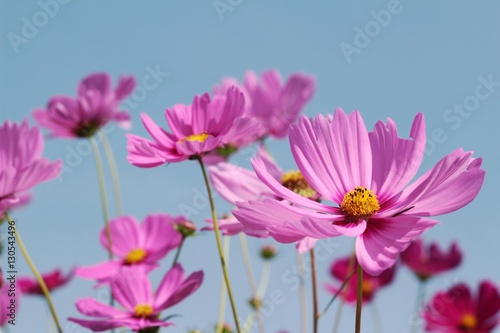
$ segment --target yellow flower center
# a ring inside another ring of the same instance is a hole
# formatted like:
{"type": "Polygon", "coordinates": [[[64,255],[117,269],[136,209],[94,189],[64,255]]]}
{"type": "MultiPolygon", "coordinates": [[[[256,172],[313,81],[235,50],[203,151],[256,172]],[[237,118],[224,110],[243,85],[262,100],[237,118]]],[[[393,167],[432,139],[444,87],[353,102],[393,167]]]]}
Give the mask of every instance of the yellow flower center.
{"type": "Polygon", "coordinates": [[[374,192],[364,187],[359,186],[352,190],[346,193],[341,204],[340,208],[346,215],[347,220],[354,222],[367,219],[380,209],[379,203],[376,196],[374,192]]]}
{"type": "Polygon", "coordinates": [[[125,263],[129,265],[138,263],[143,261],[147,254],[147,253],[144,249],[138,248],[129,252],[124,259],[125,263]]]}
{"type": "Polygon", "coordinates": [[[146,304],[137,304],[134,309],[135,311],[134,316],[137,317],[141,318],[145,318],[149,316],[153,313],[153,309],[150,305],[146,304]]]}
{"type": "Polygon", "coordinates": [[[477,327],[477,320],[476,315],[468,313],[470,314],[465,314],[462,318],[460,325],[460,328],[466,329],[467,330],[471,330],[477,327]]]}
{"type": "Polygon", "coordinates": [[[205,133],[202,133],[198,134],[193,134],[186,137],[178,141],[178,143],[182,143],[186,141],[193,141],[204,142],[209,136],[209,134],[205,133]]]}
{"type": "Polygon", "coordinates": [[[373,293],[374,289],[374,287],[371,281],[367,280],[364,280],[362,283],[362,293],[366,295],[373,293]]]}
{"type": "Polygon", "coordinates": [[[287,171],[282,176],[281,182],[283,186],[300,195],[307,198],[314,200],[318,198],[318,194],[315,190],[311,188],[307,181],[303,176],[300,171],[287,171]]]}

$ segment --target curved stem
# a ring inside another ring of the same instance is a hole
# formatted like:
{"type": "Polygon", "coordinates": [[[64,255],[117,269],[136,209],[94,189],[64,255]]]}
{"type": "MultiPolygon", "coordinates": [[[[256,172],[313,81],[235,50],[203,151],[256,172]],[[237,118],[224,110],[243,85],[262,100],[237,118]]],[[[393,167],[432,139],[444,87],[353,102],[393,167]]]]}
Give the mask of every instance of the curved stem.
{"type": "Polygon", "coordinates": [[[308,333],[307,312],[307,296],[305,288],[304,264],[303,254],[297,252],[297,260],[299,283],[300,301],[301,323],[301,333],[308,333]]]}
{"type": "Polygon", "coordinates": [[[197,157],[199,163],[201,168],[209,199],[211,209],[215,235],[222,269],[224,278],[226,285],[234,319],[237,332],[241,333],[236,307],[232,291],[224,257],[221,241],[219,225],[212,194],[209,182],[207,173],[203,162],[201,158],[197,157]]]}
{"type": "Polygon", "coordinates": [[[9,225],[13,227],[15,236],[20,249],[27,263],[35,277],[43,293],[56,326],[59,333],[62,333],[62,329],[54,306],[51,298],[50,293],[43,279],[30,257],[25,247],[21,237],[16,227],[15,226],[15,222],[12,220],[7,212],[4,213],[9,223],[9,225]]]}
{"type": "Polygon", "coordinates": [[[104,174],[102,166],[102,161],[97,144],[97,143],[93,137],[90,137],[89,140],[90,141],[95,159],[98,177],[99,188],[101,201],[102,205],[102,211],[105,228],[105,231],[108,243],[108,258],[111,259],[113,258],[112,243],[111,234],[109,224],[108,208],[107,204],[105,187],[104,174]]]}
{"type": "Polygon", "coordinates": [[[183,236],[179,245],[176,252],[172,265],[173,268],[177,262],[183,245],[186,238],[186,237],[183,236]]]}
{"type": "Polygon", "coordinates": [[[356,311],[355,332],[356,333],[360,333],[361,331],[361,322],[362,302],[362,298],[363,276],[363,270],[360,264],[358,262],[357,271],[358,278],[357,283],[357,290],[356,311]]]}
{"type": "MultiPolygon", "coordinates": [[[[225,281],[223,276],[221,279],[221,284],[219,304],[219,312],[216,330],[216,333],[222,333],[222,331],[224,323],[225,316],[226,300],[226,286],[225,281]]],[[[229,258],[230,241],[230,237],[226,236],[225,235],[223,240],[224,244],[223,243],[225,258],[229,258]]]]}
{"type": "Polygon", "coordinates": [[[118,217],[123,214],[123,207],[121,195],[119,175],[117,166],[113,151],[108,139],[104,132],[99,129],[98,134],[103,144],[103,147],[110,171],[113,188],[115,209],[115,213],[118,217]]]}
{"type": "Polygon", "coordinates": [[[240,245],[247,277],[252,295],[256,295],[257,293],[257,288],[249,255],[247,241],[246,236],[243,232],[239,234],[240,245]]]}
{"type": "Polygon", "coordinates": [[[313,305],[313,332],[316,333],[318,332],[318,321],[319,317],[318,312],[318,297],[317,292],[316,273],[314,249],[313,247],[310,251],[311,264],[312,280],[313,305]]]}

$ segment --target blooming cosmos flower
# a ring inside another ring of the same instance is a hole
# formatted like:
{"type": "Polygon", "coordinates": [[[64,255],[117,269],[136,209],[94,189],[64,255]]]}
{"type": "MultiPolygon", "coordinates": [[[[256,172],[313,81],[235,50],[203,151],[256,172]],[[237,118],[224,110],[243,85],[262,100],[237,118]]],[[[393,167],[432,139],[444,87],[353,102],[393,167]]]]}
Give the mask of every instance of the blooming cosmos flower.
{"type": "Polygon", "coordinates": [[[104,126],[111,121],[115,121],[121,126],[126,128],[130,126],[130,117],[127,112],[119,110],[119,104],[132,92],[135,87],[135,79],[131,76],[124,76],[120,77],[115,91],[111,87],[111,79],[109,75],[105,73],[95,73],[86,77],[79,83],[78,90],[78,94],[76,98],[65,96],[55,96],[50,99],[46,109],[37,109],[33,112],[33,116],[40,125],[52,131],[51,135],[55,137],[69,138],[82,137],[92,137],[98,129],[104,126]]]}
{"type": "MultiPolygon", "coordinates": [[[[357,279],[358,277],[356,267],[357,263],[356,258],[350,268],[351,255],[347,257],[337,260],[332,263],[330,270],[330,275],[342,283],[348,279],[349,280],[343,290],[345,293],[345,301],[355,304],[357,295],[357,279]]],[[[378,290],[383,287],[386,286],[392,282],[396,271],[396,265],[393,266],[385,270],[376,276],[371,275],[367,272],[363,272],[362,281],[362,298],[363,302],[370,302],[378,290]]],[[[330,293],[335,294],[339,292],[339,287],[329,284],[325,286],[330,293]]]]}
{"type": "Polygon", "coordinates": [[[6,121],[0,128],[0,218],[3,218],[5,211],[18,207],[28,201],[30,197],[28,191],[33,187],[39,183],[53,179],[59,174],[62,164],[60,160],[52,163],[47,159],[42,157],[44,146],[44,142],[40,130],[36,127],[30,127],[26,119],[21,124],[13,123],[6,121]]]}
{"type": "Polygon", "coordinates": [[[279,242],[294,242],[306,236],[320,239],[342,235],[356,237],[356,259],[367,273],[376,275],[393,265],[400,253],[425,230],[435,225],[438,221],[426,217],[444,214],[457,210],[472,201],[478,193],[484,180],[485,172],[480,169],[482,158],[471,158],[472,153],[458,149],[443,158],[431,169],[411,184],[406,186],[415,175],[423,157],[426,137],[424,118],[420,113],[415,117],[410,133],[410,139],[399,138],[395,123],[389,118],[386,123],[379,121],[372,132],[367,131],[358,111],[347,115],[339,108],[332,117],[327,118],[321,115],[312,120],[302,116],[298,124],[292,124],[290,130],[290,144],[292,152],[301,174],[314,191],[333,204],[321,203],[305,198],[289,189],[274,178],[271,171],[260,158],[252,162],[258,177],[278,196],[292,203],[291,206],[275,200],[253,201],[237,203],[238,209],[232,212],[246,226],[265,229],[279,242]]]}
{"type": "Polygon", "coordinates": [[[160,315],[162,311],[175,305],[197,290],[203,281],[203,271],[198,271],[185,278],[183,268],[177,263],[173,268],[169,270],[160,283],[155,293],[153,293],[150,281],[145,270],[141,267],[133,266],[124,268],[119,275],[115,276],[110,282],[110,286],[113,297],[121,305],[120,309],[99,302],[92,298],[81,299],[76,302],[76,306],[79,312],[96,319],[85,319],[69,318],[69,320],[93,331],[103,331],[120,327],[127,327],[135,331],[151,327],[171,326],[172,323],[161,320],[160,315]]]}
{"type": "Polygon", "coordinates": [[[424,308],[423,317],[425,321],[425,328],[426,332],[446,333],[485,333],[492,332],[499,322],[500,302],[500,295],[497,287],[490,281],[485,280],[480,283],[477,295],[472,295],[468,286],[462,283],[457,284],[453,286],[446,292],[439,292],[435,294],[427,306],[424,308]]]}
{"type": "MultiPolygon", "coordinates": [[[[255,117],[259,120],[260,125],[259,138],[270,136],[276,138],[283,138],[287,136],[289,125],[297,120],[298,116],[307,102],[312,98],[315,90],[315,83],[313,77],[298,73],[293,74],[283,83],[280,73],[275,68],[262,73],[260,82],[256,73],[252,71],[247,71],[245,77],[243,85],[237,85],[245,95],[246,114],[255,117]]],[[[233,78],[226,78],[221,85],[213,90],[219,93],[226,90],[228,86],[237,84],[237,80],[233,78]]]]}
{"type": "Polygon", "coordinates": [[[456,267],[461,263],[462,257],[462,253],[457,243],[452,243],[447,253],[439,248],[438,244],[434,242],[429,244],[425,249],[424,247],[423,240],[419,238],[419,239],[413,241],[407,249],[400,254],[401,261],[413,271],[420,280],[426,280],[431,277],[438,274],[452,269],[456,267]]]}
{"type": "MultiPolygon", "coordinates": [[[[56,269],[52,271],[41,275],[49,291],[51,291],[55,289],[65,285],[72,279],[73,275],[73,270],[65,276],[60,269],[56,269]]],[[[35,278],[27,277],[19,277],[17,283],[20,289],[23,294],[44,295],[41,287],[38,282],[35,278]]]]}
{"type": "Polygon", "coordinates": [[[227,144],[256,131],[258,125],[255,119],[243,116],[244,98],[240,91],[233,87],[228,89],[226,95],[215,95],[211,101],[209,94],[195,96],[192,105],[177,104],[165,111],[165,116],[172,132],[172,134],[157,126],[150,117],[143,112],[142,121],[146,129],[153,139],[153,141],[128,133],[128,161],[134,165],[145,168],[154,167],[166,163],[183,161],[190,158],[201,157],[217,148],[222,148],[227,144]]]}
{"type": "MultiPolygon", "coordinates": [[[[262,182],[253,171],[225,162],[209,167],[211,181],[215,190],[227,201],[233,205],[239,202],[253,200],[261,200],[267,198],[282,200],[262,182]]],[[[319,195],[309,185],[301,175],[299,171],[290,171],[284,172],[261,146],[258,150],[257,154],[257,158],[264,162],[274,179],[282,184],[289,189],[302,196],[312,200],[319,200],[319,195]]],[[[250,236],[261,238],[268,237],[269,233],[259,225],[255,228],[249,224],[243,225],[235,218],[231,216],[220,220],[220,228],[224,235],[232,235],[243,232],[250,236]]],[[[301,254],[307,251],[314,247],[317,240],[306,236],[297,243],[297,248],[301,254]]],[[[213,226],[206,228],[212,230],[213,226]]]]}
{"type": "MultiPolygon", "coordinates": [[[[103,282],[115,275],[125,266],[144,266],[148,272],[158,266],[158,261],[164,257],[169,251],[178,247],[182,239],[182,235],[174,229],[172,223],[174,218],[166,214],[151,214],[146,217],[142,225],[132,216],[121,216],[111,220],[109,224],[111,238],[112,252],[117,258],[100,263],[96,265],[85,267],[80,267],[76,269],[75,274],[83,278],[94,279],[103,282]]],[[[105,228],[103,228],[100,235],[100,240],[102,245],[109,250],[108,236],[105,228]]]]}

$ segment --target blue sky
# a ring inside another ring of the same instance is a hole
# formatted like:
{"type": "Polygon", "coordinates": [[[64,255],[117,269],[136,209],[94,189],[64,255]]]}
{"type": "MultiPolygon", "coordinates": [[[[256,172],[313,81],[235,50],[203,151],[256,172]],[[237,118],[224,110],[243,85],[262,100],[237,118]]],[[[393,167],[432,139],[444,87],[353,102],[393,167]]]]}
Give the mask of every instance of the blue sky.
{"type": "MultiPolygon", "coordinates": [[[[428,144],[419,175],[431,168],[442,156],[461,146],[484,158],[483,168],[487,171],[485,185],[475,201],[460,211],[439,218],[442,223],[424,234],[427,240],[436,240],[445,246],[457,239],[466,255],[460,268],[430,282],[428,294],[464,280],[475,288],[484,277],[500,283],[500,270],[497,259],[499,226],[495,212],[500,181],[497,129],[500,118],[500,3],[492,1],[476,2],[445,1],[434,3],[407,0],[354,3],[345,1],[308,3],[297,1],[256,2],[240,0],[166,2],[41,0],[17,2],[0,1],[0,121],[30,119],[33,108],[41,107],[55,94],[75,94],[78,81],[88,74],[99,71],[109,72],[115,81],[120,74],[135,75],[140,85],[152,71],[158,73],[156,86],[136,94],[128,105],[134,123],[131,133],[147,136],[139,120],[141,112],[146,112],[160,124],[164,124],[163,111],[176,103],[190,103],[194,95],[208,91],[226,75],[241,79],[248,68],[259,72],[276,67],[285,77],[297,71],[315,76],[317,89],[315,95],[304,111],[309,116],[331,113],[337,106],[347,111],[360,110],[369,129],[377,120],[389,117],[395,120],[402,136],[407,136],[413,118],[417,112],[424,112],[427,124],[428,144]]],[[[102,223],[94,161],[84,141],[50,140],[45,143],[45,156],[62,160],[70,168],[60,179],[37,186],[32,205],[13,214],[34,260],[43,272],[60,266],[68,271],[73,265],[88,265],[105,259],[106,255],[96,239],[102,223]]],[[[189,162],[145,170],[126,163],[126,132],[114,126],[108,133],[119,164],[125,211],[141,219],[149,213],[163,212],[178,215],[185,206],[194,207],[191,218],[201,227],[209,214],[208,206],[192,201],[203,187],[199,166],[189,162]]],[[[171,310],[184,316],[175,318],[177,326],[169,331],[185,332],[190,328],[209,329],[216,320],[220,275],[213,234],[206,234],[187,243],[180,259],[187,272],[204,269],[207,280],[198,292],[171,310]]],[[[285,301],[268,307],[266,322],[269,333],[285,329],[299,333],[298,293],[288,279],[296,264],[293,246],[279,245],[280,254],[273,264],[269,291],[282,291],[285,301]]],[[[376,303],[386,332],[408,332],[417,283],[405,268],[401,268],[392,287],[378,294],[376,303]]],[[[91,281],[75,279],[67,287],[54,293],[54,300],[65,326],[67,316],[78,316],[74,303],[76,299],[88,296],[104,298],[104,292],[92,288],[91,281]]],[[[12,333],[38,331],[48,325],[48,313],[42,300],[23,298],[12,333]]],[[[246,300],[249,296],[237,238],[231,240],[230,271],[241,315],[249,311],[246,300]]],[[[321,286],[329,280],[328,269],[331,260],[346,254],[352,249],[352,239],[337,238],[324,243],[322,249],[333,253],[318,263],[321,309],[330,299],[321,286]]],[[[270,148],[284,169],[295,169],[287,141],[270,141],[270,148]]],[[[341,331],[353,330],[354,309],[344,310],[341,331]]],[[[335,306],[320,321],[320,331],[332,331],[335,306]]],[[[363,316],[363,333],[375,332],[368,309],[363,316]]],[[[236,162],[246,166],[253,152],[250,148],[237,157],[236,162]]],[[[251,239],[250,249],[254,254],[262,244],[274,242],[251,239]]],[[[232,207],[217,199],[218,211],[223,214],[232,207]]],[[[20,275],[30,273],[19,256],[20,275]]],[[[254,259],[255,275],[260,274],[261,262],[254,259]]],[[[74,333],[87,331],[70,325],[66,331],[74,333]]],[[[162,273],[156,272],[152,277],[156,283],[162,273]]],[[[165,267],[169,266],[172,256],[165,259],[165,267]]]]}

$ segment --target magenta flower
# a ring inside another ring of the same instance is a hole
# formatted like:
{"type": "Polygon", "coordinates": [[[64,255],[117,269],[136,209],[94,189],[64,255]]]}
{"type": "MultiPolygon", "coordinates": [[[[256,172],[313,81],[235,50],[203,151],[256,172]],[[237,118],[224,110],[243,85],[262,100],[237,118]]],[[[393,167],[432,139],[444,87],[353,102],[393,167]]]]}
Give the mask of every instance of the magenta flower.
{"type": "Polygon", "coordinates": [[[314,191],[333,204],[319,203],[299,195],[276,180],[264,161],[258,159],[252,163],[258,177],[279,197],[291,202],[292,206],[270,199],[237,203],[238,209],[232,212],[246,226],[266,229],[278,242],[293,242],[307,236],[319,239],[344,235],[356,238],[356,259],[367,273],[377,275],[394,264],[400,252],[427,229],[435,225],[437,221],[426,217],[449,213],[466,205],[476,197],[483,183],[485,172],[480,168],[482,159],[471,157],[472,153],[458,149],[443,158],[429,171],[408,186],[409,181],[415,176],[423,156],[426,137],[423,115],[419,113],[415,118],[410,133],[410,139],[399,138],[395,123],[390,119],[385,123],[379,121],[372,132],[367,131],[360,114],[356,111],[348,116],[339,108],[332,117],[319,116],[313,120],[304,117],[290,127],[290,145],[296,162],[303,177],[314,191]]]}
{"type": "Polygon", "coordinates": [[[159,317],[162,311],[175,305],[197,290],[203,281],[203,271],[197,271],[184,279],[184,272],[180,264],[176,264],[164,277],[160,283],[155,293],[153,293],[150,281],[144,269],[140,267],[134,266],[124,268],[119,275],[115,276],[110,282],[110,286],[113,297],[121,305],[120,309],[99,302],[92,298],[81,299],[76,302],[76,306],[79,312],[96,319],[87,319],[67,318],[71,321],[96,332],[122,327],[127,327],[135,331],[148,328],[169,326],[174,323],[164,321],[159,317]]]}
{"type": "Polygon", "coordinates": [[[92,137],[98,129],[104,126],[111,121],[115,121],[121,126],[126,128],[130,126],[130,117],[127,112],[119,110],[119,104],[128,96],[129,96],[135,87],[135,79],[131,76],[124,76],[120,77],[116,89],[112,91],[111,84],[111,79],[109,75],[105,73],[95,73],[84,78],[80,83],[78,87],[78,94],[76,98],[65,96],[55,96],[50,99],[47,105],[47,109],[37,109],[33,111],[33,116],[40,125],[52,131],[51,135],[55,137],[69,138],[82,137],[92,137]]]}
{"type": "MultiPolygon", "coordinates": [[[[210,166],[210,179],[214,188],[225,200],[234,205],[238,202],[253,200],[262,200],[268,198],[282,200],[260,180],[254,172],[229,163],[220,163],[215,166],[210,166]]],[[[271,175],[275,180],[296,193],[309,199],[316,201],[320,199],[318,194],[311,188],[307,182],[298,171],[290,171],[284,172],[261,146],[257,153],[257,158],[261,160],[265,164],[271,175]]],[[[230,216],[220,221],[220,230],[226,235],[232,235],[242,232],[250,236],[261,238],[269,236],[269,232],[259,225],[255,228],[248,224],[241,224],[234,216],[230,216]]],[[[297,248],[301,254],[313,248],[316,243],[316,239],[306,237],[298,241],[297,248]]],[[[213,230],[213,225],[204,229],[213,230]]],[[[211,223],[211,219],[206,221],[211,223]]]]}
{"type": "Polygon", "coordinates": [[[173,133],[170,133],[159,127],[144,112],[141,118],[146,129],[153,139],[152,141],[143,138],[132,134],[128,134],[128,160],[131,164],[141,167],[148,168],[171,162],[179,162],[190,158],[201,157],[217,148],[222,148],[227,144],[238,140],[256,131],[258,127],[256,120],[243,116],[244,98],[242,93],[233,87],[229,89],[225,95],[215,95],[211,101],[209,94],[195,96],[192,105],[178,104],[165,111],[165,117],[173,133]]]}
{"type": "Polygon", "coordinates": [[[435,294],[429,304],[424,308],[423,317],[426,323],[425,328],[426,332],[431,332],[440,333],[444,332],[451,333],[485,333],[492,332],[499,322],[500,302],[500,295],[497,287],[491,281],[482,281],[479,286],[479,290],[476,295],[472,295],[468,286],[462,283],[457,284],[445,292],[439,292],[435,294]]]}
{"type": "Polygon", "coordinates": [[[28,192],[31,188],[40,183],[54,178],[59,174],[62,164],[60,160],[52,163],[47,159],[42,157],[44,146],[44,142],[40,130],[36,127],[29,128],[27,120],[24,120],[20,125],[6,121],[0,128],[0,218],[3,218],[5,211],[18,207],[28,202],[30,195],[28,192]]]}
{"type": "Polygon", "coordinates": [[[452,243],[447,253],[440,249],[437,243],[432,243],[425,248],[424,247],[423,240],[419,238],[413,241],[407,249],[400,254],[401,261],[413,271],[420,280],[425,280],[438,274],[452,269],[456,267],[461,263],[462,257],[462,253],[457,243],[452,243]]]}
{"type": "MultiPolygon", "coordinates": [[[[164,257],[167,253],[179,246],[183,236],[173,228],[173,222],[174,218],[166,214],[151,214],[146,217],[142,225],[132,216],[121,216],[109,221],[109,225],[111,234],[112,253],[118,258],[100,263],[96,265],[85,267],[80,267],[75,270],[75,274],[80,277],[90,279],[95,279],[103,283],[116,274],[125,266],[144,266],[148,272],[158,266],[158,261],[164,257]]],[[[100,239],[102,246],[109,250],[108,239],[106,232],[106,228],[103,228],[100,235],[100,239]]]]}
{"type": "MultiPolygon", "coordinates": [[[[293,74],[283,83],[280,73],[274,69],[261,73],[261,83],[255,72],[251,71],[246,72],[243,85],[239,87],[245,95],[246,113],[250,116],[256,117],[259,121],[261,128],[259,133],[259,137],[271,136],[275,138],[283,138],[287,136],[289,125],[295,122],[298,116],[307,102],[312,98],[315,90],[315,83],[313,78],[302,74],[297,73],[293,74]]],[[[233,78],[226,78],[221,85],[213,90],[218,93],[225,91],[228,86],[237,84],[237,80],[233,78]]]]}
{"type": "MultiPolygon", "coordinates": [[[[51,291],[55,289],[63,286],[69,282],[73,277],[73,269],[67,275],[63,275],[62,271],[60,269],[56,269],[48,273],[41,275],[49,291],[51,291]]],[[[35,278],[27,277],[19,277],[17,283],[20,289],[23,294],[44,295],[42,290],[38,282],[35,278]]]]}
{"type": "MultiPolygon", "coordinates": [[[[330,274],[341,283],[345,281],[350,277],[349,281],[343,290],[346,302],[352,303],[356,304],[357,290],[357,279],[358,277],[356,268],[357,262],[354,258],[354,264],[350,271],[349,268],[350,256],[337,260],[332,263],[330,270],[330,274]]],[[[396,271],[396,265],[393,266],[385,270],[376,276],[368,274],[367,272],[363,272],[362,293],[362,300],[367,303],[372,301],[376,293],[379,289],[388,285],[392,282],[396,271]]],[[[327,284],[325,289],[334,295],[339,292],[339,287],[334,285],[327,284]]]]}

